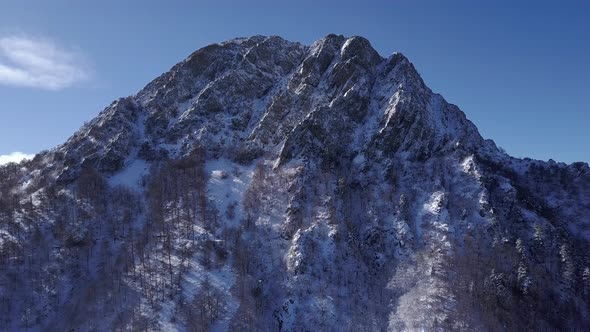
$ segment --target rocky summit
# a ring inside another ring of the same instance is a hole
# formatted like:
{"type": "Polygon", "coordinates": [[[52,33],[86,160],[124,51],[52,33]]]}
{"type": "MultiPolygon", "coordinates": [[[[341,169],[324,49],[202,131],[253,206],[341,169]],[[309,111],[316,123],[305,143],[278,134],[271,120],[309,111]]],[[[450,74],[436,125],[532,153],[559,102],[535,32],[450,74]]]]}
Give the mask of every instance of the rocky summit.
{"type": "Polygon", "coordinates": [[[399,52],[384,59],[364,38],[329,35],[308,46],[274,37],[239,38],[201,48],[134,95],[114,102],[60,146],[37,155],[33,160],[0,167],[0,330],[55,331],[439,331],[518,331],[587,330],[590,323],[590,169],[587,163],[567,164],[509,157],[490,140],[484,140],[462,111],[428,88],[411,62],[399,52]]]}

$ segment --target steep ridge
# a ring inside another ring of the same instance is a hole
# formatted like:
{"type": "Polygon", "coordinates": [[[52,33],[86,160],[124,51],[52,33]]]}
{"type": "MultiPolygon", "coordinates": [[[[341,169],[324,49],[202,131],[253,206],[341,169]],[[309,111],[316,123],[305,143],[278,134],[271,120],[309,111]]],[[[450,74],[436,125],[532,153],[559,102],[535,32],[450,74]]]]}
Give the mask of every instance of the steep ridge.
{"type": "Polygon", "coordinates": [[[0,329],[67,330],[351,330],[540,330],[581,329],[589,325],[590,265],[590,170],[587,163],[564,164],[512,158],[481,136],[463,112],[427,87],[410,61],[399,52],[383,59],[365,38],[329,35],[308,46],[275,37],[240,38],[202,48],[147,85],[139,94],[115,101],[62,145],[37,155],[34,160],[0,168],[0,329]]]}

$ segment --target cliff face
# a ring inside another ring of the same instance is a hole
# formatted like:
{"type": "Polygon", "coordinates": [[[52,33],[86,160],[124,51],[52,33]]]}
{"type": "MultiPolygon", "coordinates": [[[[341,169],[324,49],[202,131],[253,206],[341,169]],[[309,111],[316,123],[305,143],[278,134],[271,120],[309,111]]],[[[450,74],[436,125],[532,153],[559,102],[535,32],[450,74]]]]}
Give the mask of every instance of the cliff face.
{"type": "Polygon", "coordinates": [[[263,36],[232,40],[200,49],[134,95],[114,102],[64,144],[25,163],[0,167],[0,329],[75,330],[349,330],[521,330],[582,329],[589,325],[590,265],[590,169],[586,163],[566,164],[515,159],[498,150],[492,141],[484,140],[462,112],[426,86],[409,60],[399,53],[383,59],[364,38],[329,35],[309,46],[263,36]]]}

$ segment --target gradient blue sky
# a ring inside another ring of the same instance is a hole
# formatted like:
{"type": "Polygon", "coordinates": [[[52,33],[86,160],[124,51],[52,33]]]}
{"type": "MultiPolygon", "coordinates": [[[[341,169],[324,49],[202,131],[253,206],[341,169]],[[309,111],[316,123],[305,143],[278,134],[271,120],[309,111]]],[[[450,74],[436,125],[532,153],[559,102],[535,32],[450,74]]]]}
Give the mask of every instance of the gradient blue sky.
{"type": "Polygon", "coordinates": [[[375,1],[127,1],[3,0],[0,5],[0,40],[5,42],[0,64],[9,61],[15,38],[41,43],[36,51],[50,49],[57,62],[66,61],[55,70],[37,65],[28,81],[0,82],[0,155],[18,151],[32,154],[59,144],[116,98],[133,94],[154,78],[200,47],[235,37],[259,34],[278,35],[290,40],[310,43],[329,33],[365,36],[384,57],[399,50],[409,57],[430,87],[461,108],[478,127],[483,136],[492,139],[514,156],[569,162],[590,160],[590,105],[590,56],[590,5],[584,1],[375,1]],[[54,84],[45,86],[32,78],[44,79],[48,75],[54,78],[54,84]],[[70,72],[79,68],[83,74],[76,76],[70,72]]]}

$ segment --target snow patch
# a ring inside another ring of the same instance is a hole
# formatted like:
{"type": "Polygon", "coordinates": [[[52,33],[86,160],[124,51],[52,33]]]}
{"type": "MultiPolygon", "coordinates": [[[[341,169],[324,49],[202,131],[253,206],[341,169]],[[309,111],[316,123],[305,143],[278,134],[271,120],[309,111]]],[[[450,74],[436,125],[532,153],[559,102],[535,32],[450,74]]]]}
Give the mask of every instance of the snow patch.
{"type": "Polygon", "coordinates": [[[214,203],[219,212],[221,218],[231,225],[237,225],[244,218],[243,203],[243,196],[252,178],[254,166],[242,166],[225,159],[218,159],[206,163],[205,170],[209,176],[207,187],[208,196],[214,203]]]}
{"type": "Polygon", "coordinates": [[[141,192],[141,181],[146,174],[148,173],[149,169],[149,165],[143,160],[139,159],[135,159],[126,166],[123,170],[118,173],[114,175],[109,179],[109,183],[111,186],[122,185],[141,192]]]}

